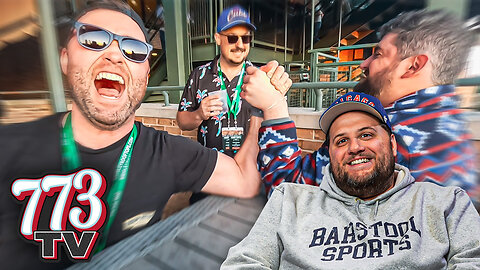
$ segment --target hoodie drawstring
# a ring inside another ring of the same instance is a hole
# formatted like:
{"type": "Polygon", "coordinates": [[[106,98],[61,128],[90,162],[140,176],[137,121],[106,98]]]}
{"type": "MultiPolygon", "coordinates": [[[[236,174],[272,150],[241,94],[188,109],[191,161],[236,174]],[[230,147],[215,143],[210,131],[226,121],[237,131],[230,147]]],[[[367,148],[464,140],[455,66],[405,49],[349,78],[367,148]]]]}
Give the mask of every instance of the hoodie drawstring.
{"type": "MultiPolygon", "coordinates": [[[[365,224],[366,224],[362,218],[362,216],[360,212],[360,201],[362,201],[358,198],[355,198],[355,211],[358,219],[365,224]]],[[[375,220],[376,217],[378,213],[379,204],[379,200],[375,200],[375,207],[374,207],[372,219],[375,220]]]]}
{"type": "Polygon", "coordinates": [[[376,217],[378,212],[379,204],[379,200],[376,200],[375,203],[374,215],[373,219],[375,220],[376,217]]]}
{"type": "Polygon", "coordinates": [[[362,223],[366,225],[365,221],[362,218],[362,216],[360,212],[360,206],[359,208],[361,200],[359,198],[355,198],[355,209],[357,217],[362,223]]]}
{"type": "Polygon", "coordinates": [[[355,198],[355,207],[356,213],[358,218],[360,218],[361,214],[360,213],[359,204],[360,206],[360,200],[359,198],[355,198]]]}

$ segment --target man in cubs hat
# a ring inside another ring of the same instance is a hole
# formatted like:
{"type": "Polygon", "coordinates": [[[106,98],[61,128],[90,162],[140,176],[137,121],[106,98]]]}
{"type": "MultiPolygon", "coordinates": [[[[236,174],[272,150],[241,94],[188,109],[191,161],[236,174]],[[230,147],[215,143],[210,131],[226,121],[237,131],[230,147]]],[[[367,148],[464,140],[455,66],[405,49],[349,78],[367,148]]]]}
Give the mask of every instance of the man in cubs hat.
{"type": "MultiPolygon", "coordinates": [[[[256,28],[251,21],[248,11],[239,5],[234,5],[223,10],[218,19],[217,26],[217,31],[214,36],[220,52],[212,61],[193,70],[188,79],[183,92],[176,116],[178,125],[183,131],[197,130],[197,141],[204,146],[224,153],[229,156],[234,157],[247,134],[251,130],[257,133],[260,123],[259,119],[250,122],[253,109],[250,104],[241,98],[240,93],[246,68],[252,66],[251,62],[247,60],[252,39],[252,33],[256,28]]],[[[284,68],[275,63],[274,65],[269,64],[267,68],[276,67],[272,72],[271,81],[279,91],[285,93],[291,84],[288,74],[284,72],[284,68]]],[[[189,202],[193,203],[206,196],[202,194],[194,194],[189,202]]]]}
{"type": "Polygon", "coordinates": [[[433,183],[417,182],[406,167],[395,163],[397,144],[388,118],[379,100],[366,94],[351,92],[338,98],[320,117],[320,128],[327,133],[328,152],[330,162],[325,167],[313,153],[303,158],[294,151],[298,148],[294,123],[285,122],[281,117],[287,117],[286,104],[271,86],[257,84],[262,81],[269,83],[261,72],[249,69],[244,97],[254,106],[263,110],[266,119],[260,131],[260,145],[263,155],[259,156],[263,177],[266,172],[278,178],[293,175],[302,181],[308,177],[317,177],[319,171],[324,172],[319,186],[291,183],[283,183],[275,187],[265,207],[246,238],[230,249],[226,260],[220,269],[236,269],[247,264],[251,270],[266,266],[273,269],[437,269],[463,267],[472,269],[480,267],[480,218],[466,192],[458,187],[442,187],[433,183]],[[284,126],[279,128],[271,123],[283,121],[284,126]],[[274,138],[284,138],[282,143],[276,142],[274,138]]]}

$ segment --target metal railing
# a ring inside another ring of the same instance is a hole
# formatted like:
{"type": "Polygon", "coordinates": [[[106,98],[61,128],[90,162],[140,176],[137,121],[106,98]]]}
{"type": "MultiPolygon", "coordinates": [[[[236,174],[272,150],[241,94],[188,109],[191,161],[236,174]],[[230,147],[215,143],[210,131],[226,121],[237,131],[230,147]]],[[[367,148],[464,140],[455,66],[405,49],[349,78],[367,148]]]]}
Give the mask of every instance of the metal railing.
{"type": "Polygon", "coordinates": [[[455,82],[455,85],[458,86],[480,86],[480,76],[476,77],[466,78],[457,79],[455,82]]]}
{"type": "MultiPolygon", "coordinates": [[[[323,99],[321,103],[319,99],[323,98],[323,92],[333,89],[350,89],[354,87],[359,81],[346,81],[342,82],[298,82],[292,84],[291,89],[317,89],[321,92],[316,92],[317,106],[314,106],[318,111],[323,107],[317,105],[323,104],[324,106],[323,99]]],[[[183,91],[185,86],[183,84],[178,86],[161,86],[147,87],[146,92],[161,91],[165,98],[164,101],[164,106],[168,106],[170,105],[168,92],[183,91]]],[[[480,86],[480,76],[476,77],[458,79],[454,82],[456,86],[480,86]]],[[[39,94],[48,94],[51,92],[44,90],[40,90],[36,91],[1,91],[0,96],[5,95],[39,94]]]]}
{"type": "Polygon", "coordinates": [[[326,88],[328,87],[318,88],[314,87],[308,88],[304,88],[313,93],[306,95],[311,97],[310,104],[318,110],[330,104],[335,100],[337,96],[351,90],[355,84],[354,82],[360,80],[362,72],[359,66],[364,60],[354,61],[348,61],[340,62],[340,51],[370,48],[375,47],[378,43],[370,43],[366,44],[315,49],[308,52],[311,54],[310,63],[310,77],[312,82],[350,82],[348,85],[335,88],[326,88]]]}
{"type": "Polygon", "coordinates": [[[209,43],[214,41],[213,36],[214,32],[213,28],[216,23],[213,20],[214,15],[213,2],[212,0],[190,0],[189,5],[190,14],[188,20],[190,24],[191,34],[191,41],[199,40],[203,40],[204,43],[209,43]]]}
{"type": "Polygon", "coordinates": [[[170,105],[169,96],[168,92],[179,91],[183,91],[185,86],[156,86],[154,87],[147,87],[147,92],[160,91],[164,97],[164,106],[168,106],[170,105]]]}
{"type": "MultiPolygon", "coordinates": [[[[322,100],[323,96],[322,91],[329,89],[353,88],[358,82],[349,81],[345,82],[305,82],[293,83],[291,89],[314,89],[318,91],[316,96],[317,96],[317,104],[323,104],[322,100]]],[[[165,98],[164,102],[164,106],[169,106],[170,104],[168,94],[168,92],[179,91],[183,91],[185,86],[157,86],[155,87],[147,87],[147,91],[161,91],[165,98]]],[[[318,108],[316,107],[317,110],[321,109],[321,107],[318,108]]]]}
{"type": "MultiPolygon", "coordinates": [[[[321,105],[329,106],[331,104],[326,104],[323,102],[324,96],[324,92],[339,89],[350,89],[354,88],[358,81],[346,81],[342,82],[300,82],[292,84],[291,89],[312,89],[316,90],[316,104],[315,108],[317,111],[322,109],[324,106],[321,105]]],[[[168,92],[177,91],[183,91],[184,87],[183,85],[181,86],[165,86],[147,87],[147,91],[162,91],[162,94],[165,95],[165,106],[170,105],[168,97],[168,92]]],[[[478,77],[466,78],[458,79],[454,82],[456,86],[480,86],[480,76],[478,77]]]]}

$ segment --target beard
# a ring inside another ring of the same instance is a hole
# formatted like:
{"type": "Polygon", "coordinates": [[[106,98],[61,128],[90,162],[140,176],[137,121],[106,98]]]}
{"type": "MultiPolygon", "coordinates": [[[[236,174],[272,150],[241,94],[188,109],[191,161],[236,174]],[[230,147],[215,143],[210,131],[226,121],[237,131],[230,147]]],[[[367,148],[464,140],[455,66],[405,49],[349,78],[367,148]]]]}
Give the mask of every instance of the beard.
{"type": "Polygon", "coordinates": [[[373,77],[368,75],[363,79],[354,87],[353,91],[363,93],[379,98],[381,91],[387,88],[391,85],[392,80],[392,76],[393,70],[397,67],[398,63],[379,72],[373,77]]]}
{"type": "Polygon", "coordinates": [[[132,86],[125,89],[127,97],[127,102],[119,109],[110,111],[104,110],[100,110],[95,104],[90,91],[92,83],[88,79],[87,72],[76,71],[68,76],[72,87],[72,96],[73,100],[83,114],[93,125],[101,130],[106,130],[110,131],[115,130],[122,126],[134,113],[139,107],[143,98],[146,83],[146,79],[140,79],[133,81],[132,86]]]}
{"type": "Polygon", "coordinates": [[[363,175],[351,175],[345,170],[346,162],[343,164],[331,160],[331,169],[336,184],[341,190],[350,195],[358,197],[363,199],[372,197],[380,194],[387,190],[392,184],[394,174],[395,162],[391,146],[385,154],[377,159],[376,160],[375,166],[371,172],[363,175]]]}

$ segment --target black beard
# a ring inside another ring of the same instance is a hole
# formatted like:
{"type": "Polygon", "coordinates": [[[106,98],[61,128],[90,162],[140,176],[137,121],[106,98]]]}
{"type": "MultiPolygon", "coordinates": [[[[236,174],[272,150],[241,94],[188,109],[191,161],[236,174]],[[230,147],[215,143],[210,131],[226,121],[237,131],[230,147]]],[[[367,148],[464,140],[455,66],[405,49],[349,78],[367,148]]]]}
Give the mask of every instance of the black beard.
{"type": "Polygon", "coordinates": [[[378,98],[380,93],[380,89],[372,85],[370,78],[369,79],[368,77],[363,79],[354,87],[353,91],[356,92],[364,93],[378,98]]]}
{"type": "Polygon", "coordinates": [[[363,79],[354,87],[353,91],[363,93],[379,98],[382,90],[387,88],[391,83],[392,72],[395,70],[398,65],[398,61],[397,63],[392,64],[392,66],[381,71],[377,74],[375,79],[368,75],[363,79]]]}
{"type": "Polygon", "coordinates": [[[369,175],[357,177],[349,175],[338,162],[333,162],[331,159],[331,170],[336,184],[341,190],[350,195],[364,199],[380,195],[393,185],[394,177],[395,162],[391,146],[389,150],[382,158],[378,158],[373,172],[369,175]]]}

